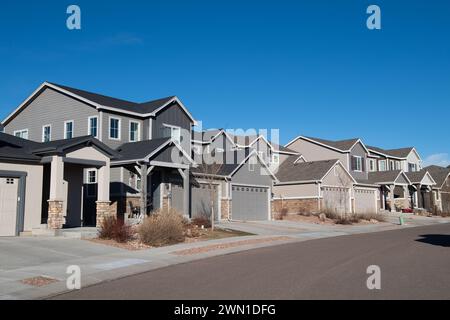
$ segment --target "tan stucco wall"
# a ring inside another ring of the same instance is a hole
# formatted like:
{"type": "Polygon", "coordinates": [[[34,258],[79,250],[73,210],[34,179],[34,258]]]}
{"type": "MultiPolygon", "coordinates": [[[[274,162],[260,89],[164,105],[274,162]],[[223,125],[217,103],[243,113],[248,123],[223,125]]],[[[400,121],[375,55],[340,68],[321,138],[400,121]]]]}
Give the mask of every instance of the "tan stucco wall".
{"type": "Polygon", "coordinates": [[[24,231],[29,231],[40,226],[41,222],[42,181],[43,177],[43,165],[28,165],[20,164],[0,163],[0,170],[11,171],[21,171],[27,173],[26,182],[25,207],[24,231]]]}
{"type": "Polygon", "coordinates": [[[324,178],[322,184],[328,186],[350,187],[353,183],[352,179],[351,178],[348,174],[340,165],[336,165],[324,178]]]}
{"type": "Polygon", "coordinates": [[[104,161],[108,163],[109,163],[109,158],[101,152],[94,147],[86,147],[82,148],[66,154],[66,157],[71,158],[83,159],[87,160],[104,161]]]}
{"type": "Polygon", "coordinates": [[[348,158],[347,154],[343,154],[326,148],[304,140],[299,139],[287,147],[293,150],[299,152],[309,161],[311,161],[337,159],[341,161],[343,165],[347,168],[349,167],[348,162],[348,158]]]}
{"type": "Polygon", "coordinates": [[[274,186],[273,188],[274,198],[295,197],[319,197],[319,188],[317,184],[312,183],[310,184],[304,184],[286,185],[274,186]]]}

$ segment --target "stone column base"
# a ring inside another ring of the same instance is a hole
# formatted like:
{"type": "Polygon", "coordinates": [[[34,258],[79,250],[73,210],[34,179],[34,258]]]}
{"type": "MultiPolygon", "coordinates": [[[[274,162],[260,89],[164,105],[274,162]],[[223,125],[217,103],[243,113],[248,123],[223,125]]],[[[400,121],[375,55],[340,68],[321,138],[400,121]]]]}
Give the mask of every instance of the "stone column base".
{"type": "Polygon", "coordinates": [[[221,220],[229,220],[230,218],[230,213],[231,201],[227,199],[221,199],[221,220]]]}
{"type": "Polygon", "coordinates": [[[52,200],[48,200],[48,217],[47,222],[48,228],[53,230],[62,229],[66,221],[64,216],[63,213],[63,201],[52,200]]]}
{"type": "Polygon", "coordinates": [[[96,226],[99,227],[103,224],[104,219],[108,217],[117,217],[116,212],[112,211],[110,206],[111,202],[109,201],[97,201],[96,204],[96,226]]]}

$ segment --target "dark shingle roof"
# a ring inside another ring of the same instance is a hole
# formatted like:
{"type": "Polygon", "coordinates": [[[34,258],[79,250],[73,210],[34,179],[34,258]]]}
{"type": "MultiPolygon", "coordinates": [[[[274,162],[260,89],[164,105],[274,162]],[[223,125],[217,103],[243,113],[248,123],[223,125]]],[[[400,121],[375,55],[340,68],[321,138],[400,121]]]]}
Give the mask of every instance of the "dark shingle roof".
{"type": "Polygon", "coordinates": [[[377,147],[371,146],[367,146],[368,149],[376,152],[384,154],[390,156],[398,158],[406,158],[409,154],[413,148],[413,147],[400,148],[396,149],[384,149],[377,147]]]}
{"type": "Polygon", "coordinates": [[[281,164],[276,175],[280,182],[312,181],[321,180],[330,169],[335,165],[338,160],[337,159],[331,160],[318,161],[306,162],[299,162],[295,163],[299,156],[290,156],[281,164]]]}
{"type": "Polygon", "coordinates": [[[156,150],[161,146],[166,143],[171,139],[169,138],[161,138],[159,139],[145,140],[143,141],[126,143],[122,145],[116,149],[117,152],[120,156],[120,161],[135,160],[140,160],[145,158],[156,150]]]}
{"type": "Polygon", "coordinates": [[[225,154],[225,163],[221,164],[213,164],[209,165],[205,163],[204,165],[200,163],[198,167],[192,169],[193,172],[199,174],[203,173],[204,174],[212,174],[225,177],[230,175],[236,168],[238,168],[245,159],[250,153],[248,149],[241,149],[243,150],[229,151],[225,154]],[[233,161],[228,161],[232,159],[233,161]],[[229,164],[228,162],[233,162],[229,164]]]}
{"type": "Polygon", "coordinates": [[[417,183],[421,182],[424,177],[428,171],[429,170],[423,169],[422,170],[413,172],[406,172],[407,177],[409,178],[412,183],[417,183]]]}
{"type": "Polygon", "coordinates": [[[317,142],[333,148],[337,149],[341,151],[347,151],[360,139],[356,138],[334,141],[317,138],[311,137],[304,137],[306,138],[317,142]]]}
{"type": "Polygon", "coordinates": [[[425,168],[423,169],[429,172],[435,181],[437,187],[442,187],[442,186],[445,182],[447,178],[450,173],[450,167],[446,168],[434,165],[432,165],[425,168]]]}
{"type": "MultiPolygon", "coordinates": [[[[402,171],[400,170],[393,170],[389,171],[385,171],[369,172],[367,181],[369,184],[390,183],[394,183],[399,175],[402,171]]],[[[358,182],[362,182],[360,179],[358,182]]]]}
{"type": "Polygon", "coordinates": [[[108,96],[86,91],[54,83],[50,83],[53,85],[89,100],[98,104],[119,109],[126,111],[145,114],[153,112],[167,103],[176,96],[172,96],[160,99],[142,103],[138,103],[120,99],[115,98],[108,96]]]}

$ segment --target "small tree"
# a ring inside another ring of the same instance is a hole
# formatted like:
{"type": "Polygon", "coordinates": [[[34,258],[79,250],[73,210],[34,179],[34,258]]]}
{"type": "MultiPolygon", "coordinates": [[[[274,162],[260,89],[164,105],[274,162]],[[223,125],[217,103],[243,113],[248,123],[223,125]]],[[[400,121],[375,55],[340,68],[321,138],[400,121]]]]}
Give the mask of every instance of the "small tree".
{"type": "Polygon", "coordinates": [[[217,199],[218,191],[216,186],[217,184],[217,176],[222,168],[223,164],[217,163],[209,164],[203,163],[198,166],[198,171],[202,176],[206,182],[208,186],[209,190],[210,210],[210,214],[211,230],[214,230],[215,225],[214,220],[215,222],[215,208],[217,204],[217,199]]]}

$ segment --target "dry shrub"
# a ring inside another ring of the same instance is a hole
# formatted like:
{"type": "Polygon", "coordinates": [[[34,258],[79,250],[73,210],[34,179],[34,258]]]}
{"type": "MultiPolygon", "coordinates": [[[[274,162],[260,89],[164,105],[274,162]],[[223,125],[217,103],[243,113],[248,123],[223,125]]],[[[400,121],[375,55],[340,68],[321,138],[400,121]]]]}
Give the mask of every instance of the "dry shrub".
{"type": "Polygon", "coordinates": [[[192,224],[195,225],[199,227],[204,226],[205,228],[209,228],[211,227],[211,223],[210,218],[205,215],[201,215],[201,216],[194,217],[191,221],[192,224]]]}
{"type": "Polygon", "coordinates": [[[132,238],[133,234],[131,227],[125,224],[124,221],[115,217],[106,217],[103,221],[98,231],[98,235],[100,239],[114,240],[120,243],[124,243],[128,241],[132,238]]]}
{"type": "Polygon", "coordinates": [[[384,222],[386,221],[385,217],[381,214],[377,213],[366,213],[364,214],[358,214],[359,219],[364,220],[370,221],[371,220],[375,220],[379,222],[384,222]]]}
{"type": "Polygon", "coordinates": [[[183,216],[173,209],[169,209],[171,210],[157,211],[153,213],[142,222],[138,229],[138,233],[141,241],[145,244],[153,246],[160,246],[178,243],[184,241],[184,220],[183,216]]]}
{"type": "Polygon", "coordinates": [[[275,219],[278,220],[284,220],[285,216],[286,218],[288,214],[288,208],[284,207],[282,208],[281,208],[279,213],[276,215],[275,219]]]}

